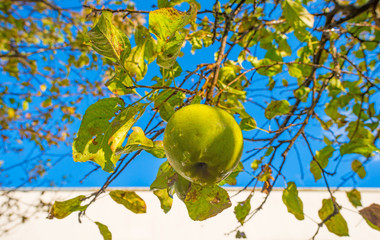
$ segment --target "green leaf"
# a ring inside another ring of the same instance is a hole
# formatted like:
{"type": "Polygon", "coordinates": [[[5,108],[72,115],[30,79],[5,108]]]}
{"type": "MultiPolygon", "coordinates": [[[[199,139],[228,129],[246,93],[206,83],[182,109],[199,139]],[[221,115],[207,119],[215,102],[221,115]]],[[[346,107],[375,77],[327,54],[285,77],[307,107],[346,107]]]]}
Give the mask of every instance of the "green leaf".
{"type": "Polygon", "coordinates": [[[122,99],[118,98],[108,98],[106,99],[102,99],[89,107],[86,111],[76,138],[73,144],[73,155],[74,161],[83,162],[91,160],[99,164],[105,172],[112,172],[116,164],[120,157],[115,152],[122,144],[128,132],[133,125],[142,114],[145,108],[145,104],[141,104],[124,108],[124,103],[122,99]]]}
{"type": "Polygon", "coordinates": [[[320,167],[319,167],[317,162],[313,160],[310,163],[310,171],[313,175],[316,182],[317,181],[322,178],[322,171],[320,167]]]}
{"type": "Polygon", "coordinates": [[[256,129],[257,125],[257,124],[254,118],[250,117],[246,118],[243,118],[239,124],[239,125],[241,129],[241,130],[245,131],[249,131],[255,129],[256,129]]]}
{"type": "Polygon", "coordinates": [[[299,65],[290,65],[288,66],[289,74],[290,76],[294,77],[299,78],[303,76],[302,72],[297,66],[299,65]]]}
{"type": "Polygon", "coordinates": [[[142,50],[144,54],[144,58],[149,64],[155,60],[157,56],[156,48],[157,43],[151,35],[148,29],[148,28],[145,27],[141,25],[138,25],[136,29],[135,36],[135,41],[138,48],[142,48],[142,50]]]}
{"type": "Polygon", "coordinates": [[[118,62],[122,66],[124,66],[124,61],[129,55],[131,51],[131,47],[130,42],[127,36],[120,30],[115,27],[112,23],[112,18],[113,14],[110,12],[104,11],[101,16],[97,24],[88,33],[92,47],[95,51],[104,56],[112,60],[118,62]]]}
{"type": "Polygon", "coordinates": [[[163,141],[161,140],[157,141],[154,141],[153,143],[153,147],[151,148],[146,148],[145,151],[151,154],[157,158],[166,158],[166,154],[164,148],[163,141]]]}
{"type": "Polygon", "coordinates": [[[250,202],[253,195],[249,195],[247,199],[245,201],[239,202],[238,203],[235,207],[234,209],[234,213],[238,221],[243,225],[245,221],[245,219],[249,213],[251,209],[251,205],[250,202]]]}
{"type": "Polygon", "coordinates": [[[146,204],[144,200],[134,192],[132,191],[115,190],[110,192],[110,195],[113,200],[118,203],[122,205],[131,211],[137,214],[146,213],[146,204]]]}
{"type": "Polygon", "coordinates": [[[293,214],[298,220],[304,220],[303,204],[302,200],[298,197],[298,192],[296,184],[293,182],[289,182],[287,183],[287,187],[283,192],[282,199],[288,210],[288,212],[293,214]]]}
{"type": "Polygon", "coordinates": [[[178,63],[177,60],[172,67],[170,69],[160,68],[160,71],[163,77],[163,79],[166,79],[171,80],[175,78],[180,76],[182,72],[182,68],[181,67],[178,63]]]}
{"type": "Polygon", "coordinates": [[[346,192],[348,198],[351,203],[354,207],[362,206],[361,201],[361,196],[360,192],[356,189],[352,189],[350,192],[346,192]]]}
{"type": "Polygon", "coordinates": [[[183,28],[192,21],[196,17],[197,8],[194,3],[190,3],[190,8],[188,12],[182,12],[177,10],[173,8],[163,8],[153,11],[149,13],[149,31],[156,36],[157,40],[157,54],[158,52],[157,63],[162,68],[170,69],[174,65],[187,35],[187,30],[183,28]]]}
{"type": "Polygon", "coordinates": [[[244,166],[243,166],[242,162],[239,162],[238,166],[234,169],[228,177],[220,182],[220,183],[217,185],[222,186],[226,184],[231,185],[236,185],[237,183],[236,177],[240,174],[239,173],[243,171],[244,170],[244,166]]]}
{"type": "Polygon", "coordinates": [[[188,192],[189,192],[191,184],[191,182],[181,176],[177,174],[177,179],[174,184],[174,189],[177,196],[180,200],[184,201],[188,192]]]}
{"type": "Polygon", "coordinates": [[[259,166],[262,162],[262,160],[255,160],[251,163],[251,167],[254,171],[258,169],[259,166]]]}
{"type": "Polygon", "coordinates": [[[166,160],[159,168],[156,178],[150,186],[151,191],[152,190],[156,190],[165,189],[172,185],[176,180],[177,176],[174,170],[166,160]]]}
{"type": "Polygon", "coordinates": [[[129,89],[126,87],[132,87],[133,85],[133,81],[128,73],[124,72],[123,70],[119,70],[114,77],[105,83],[105,84],[110,91],[115,94],[120,95],[135,94],[137,93],[135,89],[129,89]]]}
{"type": "Polygon", "coordinates": [[[353,161],[351,166],[353,171],[357,173],[357,174],[362,180],[366,175],[366,171],[364,167],[360,161],[359,160],[355,160],[353,161]]]}
{"type": "Polygon", "coordinates": [[[310,88],[303,86],[294,91],[294,96],[299,99],[303,102],[306,102],[308,97],[308,95],[311,90],[310,88]]]}
{"type": "Polygon", "coordinates": [[[332,200],[330,199],[323,199],[322,203],[322,207],[319,211],[318,213],[321,220],[324,221],[329,217],[329,220],[328,220],[324,223],[329,231],[339,236],[349,236],[347,223],[343,217],[339,212],[334,215],[335,216],[330,217],[334,212],[334,204],[332,200]]]}
{"type": "Polygon", "coordinates": [[[359,211],[360,215],[364,218],[369,226],[379,231],[380,231],[380,205],[374,203],[369,206],[359,211]]]}
{"type": "Polygon", "coordinates": [[[322,149],[321,150],[316,152],[315,156],[315,160],[313,160],[310,164],[310,172],[313,174],[315,181],[320,180],[322,176],[322,172],[321,168],[323,169],[327,167],[329,161],[329,157],[330,159],[332,157],[335,150],[332,146],[328,145],[322,149]],[[319,163],[319,167],[317,163],[317,161],[319,163]]]}
{"type": "Polygon", "coordinates": [[[161,8],[167,8],[172,7],[184,2],[191,3],[192,3],[196,4],[198,9],[201,9],[201,5],[195,0],[158,0],[158,7],[161,8]]]}
{"type": "Polygon", "coordinates": [[[52,218],[62,219],[70,215],[72,212],[77,211],[84,211],[87,207],[88,205],[81,206],[82,201],[86,198],[84,195],[82,195],[75,197],[75,198],[64,201],[55,201],[53,205],[50,209],[49,212],[48,219],[54,219],[52,218]]]}
{"type": "MultiPolygon", "coordinates": [[[[257,68],[257,72],[261,75],[266,76],[273,76],[279,73],[281,73],[282,69],[282,65],[276,63],[278,62],[267,58],[261,59],[263,60],[258,60],[256,57],[248,56],[247,59],[251,64],[253,67],[257,68]]],[[[282,62],[282,58],[277,61],[282,62]]]]}
{"type": "Polygon", "coordinates": [[[160,105],[159,112],[161,117],[164,121],[168,122],[171,117],[175,112],[174,107],[168,102],[164,102],[160,105]]]}
{"type": "Polygon", "coordinates": [[[95,222],[95,223],[98,227],[100,232],[103,237],[104,240],[112,240],[112,235],[107,226],[99,222],[95,222]]]}
{"type": "Polygon", "coordinates": [[[212,217],[220,213],[231,206],[231,203],[227,191],[220,187],[216,185],[203,187],[199,185],[192,184],[190,191],[188,192],[184,201],[191,219],[197,221],[202,221],[212,217]]]}
{"type": "Polygon", "coordinates": [[[148,29],[140,24],[136,29],[135,36],[135,40],[136,46],[132,49],[130,54],[126,60],[124,61],[124,65],[127,70],[132,77],[133,75],[138,82],[143,79],[147,72],[148,67],[145,61],[147,59],[148,63],[153,62],[157,56],[156,51],[156,43],[150,34],[148,29]]]}
{"type": "Polygon", "coordinates": [[[156,190],[152,192],[157,196],[160,201],[161,205],[161,210],[162,208],[165,213],[169,212],[172,206],[173,200],[173,198],[169,196],[168,191],[167,189],[163,189],[159,190],[156,190]]]}
{"type": "Polygon", "coordinates": [[[140,150],[144,150],[149,153],[158,158],[164,158],[166,157],[165,152],[163,145],[163,141],[156,141],[154,142],[150,139],[146,137],[144,131],[139,127],[132,127],[133,132],[132,132],[128,138],[127,144],[123,148],[119,148],[116,152],[118,155],[131,153],[132,152],[140,150]]]}
{"type": "Polygon", "coordinates": [[[244,91],[232,88],[229,86],[220,81],[218,81],[218,85],[220,89],[227,93],[238,95],[246,95],[246,92],[244,91]]]}
{"type": "Polygon", "coordinates": [[[280,100],[282,101],[272,101],[267,107],[264,114],[267,119],[272,119],[277,116],[287,114],[290,110],[290,106],[289,102],[285,100],[280,100]]]}
{"type": "Polygon", "coordinates": [[[285,0],[282,5],[283,10],[283,14],[286,19],[288,24],[296,28],[294,29],[307,27],[312,28],[314,24],[314,16],[307,11],[302,5],[300,2],[296,1],[289,0],[285,0]]]}
{"type": "Polygon", "coordinates": [[[352,140],[348,143],[344,144],[340,147],[340,153],[342,156],[346,154],[352,154],[350,153],[360,154],[366,157],[370,155],[374,152],[380,150],[371,142],[369,142],[359,138],[357,138],[352,140]]]}

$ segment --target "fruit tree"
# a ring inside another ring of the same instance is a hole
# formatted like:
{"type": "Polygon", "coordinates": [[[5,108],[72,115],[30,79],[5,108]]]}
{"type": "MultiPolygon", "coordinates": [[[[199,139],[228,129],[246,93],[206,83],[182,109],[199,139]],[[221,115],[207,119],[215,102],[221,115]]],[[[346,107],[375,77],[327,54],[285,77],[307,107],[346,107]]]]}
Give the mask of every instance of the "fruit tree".
{"type": "MultiPolygon", "coordinates": [[[[254,0],[207,1],[185,0],[160,0],[142,10],[122,1],[108,1],[104,3],[86,1],[78,10],[55,5],[53,1],[21,1],[0,3],[0,16],[7,20],[0,25],[4,36],[1,40],[0,65],[22,92],[13,92],[9,83],[1,83],[2,94],[0,124],[3,141],[11,141],[19,136],[37,144],[42,155],[49,147],[66,142],[71,145],[73,161],[90,163],[95,167],[86,177],[97,170],[109,173],[100,189],[92,194],[54,203],[49,209],[49,218],[63,218],[76,211],[82,219],[88,209],[121,174],[128,174],[128,165],[145,152],[163,161],[150,188],[160,201],[165,212],[170,210],[173,197],[178,196],[186,206],[190,218],[199,221],[214,217],[227,208],[234,207],[237,220],[242,225],[253,217],[266,203],[274,186],[283,188],[283,202],[294,217],[300,220],[305,219],[302,201],[297,192],[298,181],[290,172],[299,171],[302,178],[311,177],[316,186],[324,186],[329,195],[318,210],[320,218],[314,238],[321,227],[326,226],[329,231],[339,236],[349,236],[346,220],[340,213],[342,206],[336,201],[332,188],[351,187],[346,196],[371,227],[380,230],[380,205],[362,206],[360,192],[357,187],[369,171],[368,167],[379,157],[380,147],[379,77],[380,7],[378,0],[341,1],[335,0],[258,1],[254,0]],[[251,189],[248,198],[236,206],[231,206],[230,197],[224,187],[238,184],[243,189],[251,189]],[[258,209],[251,209],[250,202],[257,189],[267,194],[258,209]],[[90,98],[83,115],[78,114],[83,98],[90,98]],[[71,123],[79,123],[74,133],[67,128],[71,123]],[[60,61],[58,67],[50,67],[48,61],[60,61]],[[35,41],[29,33],[39,34],[41,41],[35,41]],[[86,76],[93,76],[97,70],[94,82],[86,80],[86,76]],[[55,124],[60,127],[53,133],[49,127],[55,124]],[[27,110],[29,106],[37,106],[35,112],[27,110]],[[59,21],[55,22],[54,17],[44,18],[44,14],[55,16],[59,21]],[[40,77],[45,75],[48,82],[41,82],[40,77]],[[56,55],[61,48],[68,51],[56,55]]],[[[136,213],[145,213],[146,204],[134,191],[114,190],[109,193],[113,200],[136,213]]],[[[47,169],[44,161],[34,170],[38,179],[47,169]]]]}

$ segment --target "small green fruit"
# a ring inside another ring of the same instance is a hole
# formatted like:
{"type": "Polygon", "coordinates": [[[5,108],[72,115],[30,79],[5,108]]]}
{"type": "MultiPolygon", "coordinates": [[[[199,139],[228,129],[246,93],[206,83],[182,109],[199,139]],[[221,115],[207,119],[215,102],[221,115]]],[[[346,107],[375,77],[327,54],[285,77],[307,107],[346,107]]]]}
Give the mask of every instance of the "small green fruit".
{"type": "Polygon", "coordinates": [[[238,164],[242,154],[243,148],[243,137],[240,127],[232,116],[223,110],[219,108],[201,104],[192,104],[181,109],[174,113],[170,119],[165,130],[164,137],[164,148],[169,162],[176,172],[186,179],[194,183],[202,185],[209,185],[217,183],[226,178],[234,169],[238,164]]]}

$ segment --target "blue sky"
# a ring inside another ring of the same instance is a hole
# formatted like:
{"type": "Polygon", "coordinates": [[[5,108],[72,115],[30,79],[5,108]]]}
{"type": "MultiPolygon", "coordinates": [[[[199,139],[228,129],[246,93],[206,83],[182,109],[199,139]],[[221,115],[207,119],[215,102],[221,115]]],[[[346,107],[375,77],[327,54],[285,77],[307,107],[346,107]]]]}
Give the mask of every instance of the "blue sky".
{"type": "MultiPolygon", "coordinates": [[[[49,170],[42,180],[38,181],[38,185],[44,186],[48,186],[52,180],[67,187],[88,187],[101,186],[105,181],[109,173],[98,171],[92,174],[82,183],[78,182],[95,167],[88,163],[75,163],[70,156],[63,159],[56,166],[49,170]]],[[[142,153],[138,158],[134,160],[118,178],[113,182],[111,186],[149,186],[155,177],[159,166],[166,160],[162,159],[157,159],[146,153],[142,153]]],[[[300,137],[297,142],[299,158],[296,151],[290,151],[283,173],[287,177],[286,181],[295,181],[299,187],[321,187],[325,186],[323,180],[315,183],[313,177],[309,171],[309,165],[311,157],[306,150],[306,145],[300,137]],[[303,169],[301,169],[298,159],[301,159],[303,169]]],[[[201,58],[201,62],[209,63],[214,61],[214,53],[217,49],[218,45],[214,45],[202,50],[198,50],[193,56],[190,52],[191,47],[189,43],[181,50],[185,53],[184,57],[179,58],[178,61],[183,70],[193,70],[201,58]]],[[[367,175],[364,179],[357,182],[355,186],[364,187],[380,187],[380,181],[379,177],[380,167],[380,157],[378,157],[366,165],[367,175]]],[[[329,177],[329,184],[336,187],[341,181],[341,177],[350,172],[351,167],[352,157],[347,157],[342,160],[340,173],[333,177],[329,177]]],[[[25,146],[26,150],[20,153],[10,153],[0,157],[0,160],[5,160],[5,167],[7,167],[7,159],[13,159],[12,164],[16,160],[20,161],[37,153],[32,151],[33,146],[25,146]]],[[[247,110],[256,120],[259,126],[263,126],[268,121],[264,118],[263,110],[252,104],[246,103],[247,110]]],[[[154,63],[149,65],[147,74],[140,84],[145,85],[149,85],[152,78],[157,75],[160,75],[158,66],[154,63]]],[[[23,182],[19,178],[24,174],[21,169],[16,169],[10,172],[13,183],[7,186],[16,186],[23,182]]],[[[320,139],[323,135],[316,122],[311,121],[307,131],[320,139]]],[[[157,1],[149,0],[147,1],[137,0],[136,5],[138,10],[151,10],[151,6],[157,1]]],[[[238,176],[238,185],[243,186],[251,179],[250,175],[243,172],[238,176]]],[[[264,88],[267,83],[264,77],[257,74],[257,80],[254,85],[256,89],[264,88]]],[[[63,145],[51,151],[57,153],[71,153],[71,146],[63,146],[63,145]]],[[[76,1],[60,1],[61,6],[65,8],[81,5],[76,1]]],[[[245,151],[261,146],[259,143],[253,143],[245,142],[245,151]]],[[[202,1],[202,8],[211,9],[215,1],[202,1]]],[[[145,116],[135,125],[144,127],[150,116],[145,116]]],[[[83,114],[86,108],[91,104],[91,100],[82,102],[81,109],[83,114]]],[[[81,123],[77,122],[71,125],[71,131],[76,133],[81,123]]],[[[287,93],[283,93],[280,91],[274,92],[275,97],[285,98],[287,93]]],[[[259,59],[265,55],[265,51],[259,49],[256,54],[259,59]]],[[[312,147],[314,151],[319,149],[324,146],[316,142],[312,147]]],[[[246,137],[254,136],[258,131],[244,132],[246,137]]],[[[276,186],[280,187],[285,186],[285,182],[280,179],[276,186]]],[[[237,58],[239,51],[234,51],[231,55],[232,59],[237,58]]],[[[245,163],[245,167],[249,172],[251,160],[245,163]]],[[[246,151],[241,159],[247,158],[251,153],[246,151]]],[[[252,92],[247,95],[249,99],[259,92],[252,92]]],[[[330,164],[328,171],[333,171],[335,164],[330,164]]],[[[294,36],[289,35],[289,42],[295,41],[294,36]]],[[[346,186],[352,186],[353,183],[349,181],[346,186]]],[[[281,161],[281,159],[275,159],[274,163],[281,161]]],[[[96,72],[93,76],[87,76],[90,78],[95,78],[96,72]]],[[[265,133],[261,132],[259,136],[265,136],[265,133]]],[[[284,78],[290,77],[285,73],[284,78]]],[[[143,96],[143,90],[139,93],[143,96]]],[[[266,125],[263,127],[267,128],[270,126],[266,125]]],[[[295,44],[290,47],[295,48],[295,44]]]]}

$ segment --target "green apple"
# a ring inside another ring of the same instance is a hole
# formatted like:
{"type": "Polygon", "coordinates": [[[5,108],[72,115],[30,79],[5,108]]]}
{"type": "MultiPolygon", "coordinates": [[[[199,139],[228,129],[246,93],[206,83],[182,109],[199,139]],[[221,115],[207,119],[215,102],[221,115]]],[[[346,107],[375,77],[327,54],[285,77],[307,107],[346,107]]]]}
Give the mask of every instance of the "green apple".
{"type": "Polygon", "coordinates": [[[164,134],[164,149],[169,162],[176,172],[186,179],[194,183],[202,185],[209,185],[217,183],[226,178],[234,169],[238,165],[243,151],[243,138],[241,130],[234,118],[227,112],[219,108],[201,104],[193,104],[182,108],[173,114],[167,124],[164,134]]]}

